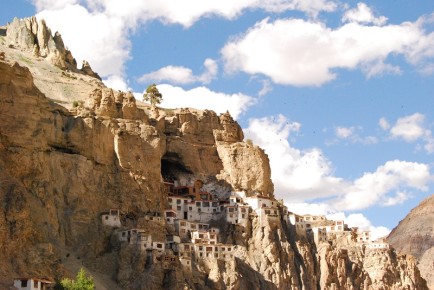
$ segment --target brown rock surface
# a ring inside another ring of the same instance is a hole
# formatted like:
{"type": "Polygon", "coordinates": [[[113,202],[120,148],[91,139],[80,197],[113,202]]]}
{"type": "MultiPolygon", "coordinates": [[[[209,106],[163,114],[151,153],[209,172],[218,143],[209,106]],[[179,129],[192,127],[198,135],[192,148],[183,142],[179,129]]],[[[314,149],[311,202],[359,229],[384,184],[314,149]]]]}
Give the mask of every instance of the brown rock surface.
{"type": "Polygon", "coordinates": [[[427,280],[429,288],[434,290],[434,195],[432,195],[423,201],[415,208],[401,221],[397,227],[393,229],[387,239],[398,251],[412,255],[417,259],[421,275],[427,280]]]}

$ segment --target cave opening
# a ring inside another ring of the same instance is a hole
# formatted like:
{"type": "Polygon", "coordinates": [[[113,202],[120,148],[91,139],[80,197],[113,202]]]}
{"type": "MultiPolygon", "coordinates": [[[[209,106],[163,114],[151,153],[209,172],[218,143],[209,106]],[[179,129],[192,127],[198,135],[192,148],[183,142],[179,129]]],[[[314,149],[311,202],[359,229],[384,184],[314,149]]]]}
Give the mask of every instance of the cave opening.
{"type": "Polygon", "coordinates": [[[177,153],[166,153],[163,157],[161,161],[161,174],[163,178],[163,180],[168,181],[174,181],[178,180],[183,176],[187,175],[191,175],[194,173],[186,167],[177,153]]]}

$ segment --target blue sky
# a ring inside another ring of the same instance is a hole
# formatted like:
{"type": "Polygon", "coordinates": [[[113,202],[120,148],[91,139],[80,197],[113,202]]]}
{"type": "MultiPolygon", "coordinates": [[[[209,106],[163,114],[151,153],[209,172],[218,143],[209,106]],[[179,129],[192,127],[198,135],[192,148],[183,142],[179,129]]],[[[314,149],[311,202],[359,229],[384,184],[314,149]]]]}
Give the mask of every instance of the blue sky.
{"type": "Polygon", "coordinates": [[[269,156],[277,198],[283,198],[294,212],[328,214],[335,218],[345,218],[350,225],[369,227],[378,235],[386,233],[423,199],[433,193],[434,115],[434,1],[377,1],[291,0],[243,1],[143,0],[127,1],[105,0],[36,0],[28,1],[6,0],[0,13],[1,22],[6,23],[15,16],[22,17],[37,14],[45,19],[53,31],[59,30],[78,62],[86,59],[111,87],[135,92],[138,98],[150,82],[156,82],[164,97],[163,107],[211,108],[219,113],[229,110],[243,128],[247,138],[263,148],[269,156]]]}

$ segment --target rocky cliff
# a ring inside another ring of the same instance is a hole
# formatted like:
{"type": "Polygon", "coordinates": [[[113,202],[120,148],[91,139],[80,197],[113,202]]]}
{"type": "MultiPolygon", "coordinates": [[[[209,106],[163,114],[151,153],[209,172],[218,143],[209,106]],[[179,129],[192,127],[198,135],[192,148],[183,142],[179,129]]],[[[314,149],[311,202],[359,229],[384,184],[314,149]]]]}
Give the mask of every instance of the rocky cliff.
{"type": "Polygon", "coordinates": [[[434,195],[432,195],[423,201],[415,208],[401,221],[397,227],[393,229],[388,238],[388,241],[399,251],[413,256],[417,259],[419,268],[422,276],[427,280],[429,288],[434,290],[434,195]]]}
{"type": "Polygon", "coordinates": [[[70,52],[65,49],[58,33],[53,37],[42,21],[31,19],[15,20],[6,27],[6,36],[0,36],[0,258],[0,286],[5,289],[10,286],[14,277],[44,277],[54,280],[70,275],[78,266],[83,266],[95,277],[98,289],[427,289],[412,258],[399,255],[392,249],[367,249],[358,243],[350,231],[327,242],[315,244],[310,235],[300,235],[283,215],[273,215],[270,219],[250,213],[243,224],[229,223],[223,218],[212,219],[209,223],[220,231],[220,243],[231,246],[231,259],[192,259],[191,270],[181,267],[176,257],[172,266],[150,259],[149,252],[119,241],[119,230],[139,229],[155,241],[163,241],[175,231],[161,216],[168,207],[168,196],[163,180],[175,180],[181,184],[191,184],[200,178],[204,189],[223,202],[234,192],[244,192],[245,196],[258,196],[274,201],[268,158],[262,149],[243,141],[243,131],[230,115],[190,109],[167,110],[147,107],[137,103],[131,93],[116,91],[106,87],[87,70],[77,70],[70,52]],[[120,210],[121,228],[103,226],[101,217],[109,208],[120,210]]]}

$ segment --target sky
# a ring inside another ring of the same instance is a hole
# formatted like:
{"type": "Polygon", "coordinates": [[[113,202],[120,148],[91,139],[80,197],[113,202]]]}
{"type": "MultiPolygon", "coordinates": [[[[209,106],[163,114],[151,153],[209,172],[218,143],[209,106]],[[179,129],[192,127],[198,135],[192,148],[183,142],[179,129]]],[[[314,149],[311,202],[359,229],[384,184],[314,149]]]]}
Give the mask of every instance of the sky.
{"type": "Polygon", "coordinates": [[[79,64],[86,59],[109,87],[133,91],[138,100],[149,83],[156,83],[163,96],[162,108],[189,107],[214,110],[218,113],[229,111],[242,127],[247,139],[264,149],[270,160],[276,198],[283,199],[291,211],[298,213],[326,214],[329,218],[344,219],[349,225],[370,229],[375,237],[386,235],[421,201],[433,193],[434,135],[434,2],[430,0],[403,1],[271,0],[210,1],[178,0],[4,0],[0,13],[0,23],[5,24],[13,19],[35,15],[46,20],[53,33],[58,30],[79,64]]]}

